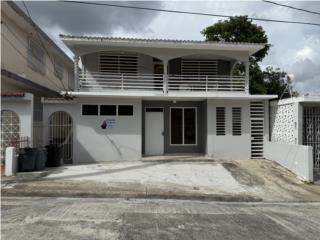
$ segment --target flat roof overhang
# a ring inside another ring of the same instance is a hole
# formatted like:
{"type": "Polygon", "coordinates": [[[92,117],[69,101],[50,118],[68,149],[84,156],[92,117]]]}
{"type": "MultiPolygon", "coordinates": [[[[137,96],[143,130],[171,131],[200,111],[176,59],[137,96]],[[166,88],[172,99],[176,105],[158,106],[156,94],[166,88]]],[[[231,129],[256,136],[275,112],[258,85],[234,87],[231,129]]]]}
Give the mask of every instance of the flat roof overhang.
{"type": "Polygon", "coordinates": [[[266,100],[275,99],[279,97],[276,95],[252,95],[241,93],[237,94],[236,92],[232,94],[223,92],[212,93],[207,93],[185,92],[181,93],[177,92],[172,92],[167,94],[151,92],[149,93],[133,92],[135,91],[129,92],[124,93],[122,92],[113,91],[111,92],[61,92],[62,95],[65,95],[66,93],[71,96],[80,98],[85,97],[96,97],[119,98],[132,98],[150,100],[196,100],[215,99],[219,99],[242,100],[266,100]]]}
{"type": "Polygon", "coordinates": [[[61,40],[77,55],[81,56],[92,52],[105,51],[134,51],[156,56],[159,55],[160,59],[166,58],[166,54],[168,59],[185,55],[183,54],[214,53],[227,53],[231,57],[239,58],[239,60],[246,60],[250,54],[251,55],[265,47],[265,44],[249,43],[214,42],[196,41],[173,40],[151,39],[141,39],[121,38],[101,37],[79,36],[60,35],[61,40]],[[240,54],[238,57],[236,53],[240,54]]]}

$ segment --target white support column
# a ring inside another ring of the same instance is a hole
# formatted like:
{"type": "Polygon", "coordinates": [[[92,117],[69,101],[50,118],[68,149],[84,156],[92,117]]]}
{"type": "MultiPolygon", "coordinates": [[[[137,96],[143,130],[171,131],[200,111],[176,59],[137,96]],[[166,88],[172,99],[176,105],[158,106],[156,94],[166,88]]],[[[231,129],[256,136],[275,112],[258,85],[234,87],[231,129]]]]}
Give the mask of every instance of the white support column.
{"type": "Polygon", "coordinates": [[[79,64],[79,57],[80,56],[76,55],[74,57],[74,91],[79,91],[79,70],[78,72],[79,64]]]}
{"type": "Polygon", "coordinates": [[[249,93],[249,61],[246,61],[245,64],[245,91],[248,95],[249,93]]]}
{"type": "Polygon", "coordinates": [[[164,68],[163,77],[163,92],[166,93],[168,92],[168,60],[163,60],[163,70],[164,68]]]}

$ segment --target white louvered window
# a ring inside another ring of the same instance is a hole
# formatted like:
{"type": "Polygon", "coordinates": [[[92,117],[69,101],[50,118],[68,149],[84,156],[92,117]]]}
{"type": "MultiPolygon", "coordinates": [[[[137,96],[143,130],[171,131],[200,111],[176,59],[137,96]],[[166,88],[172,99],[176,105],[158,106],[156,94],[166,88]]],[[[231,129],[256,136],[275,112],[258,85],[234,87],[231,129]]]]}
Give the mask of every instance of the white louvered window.
{"type": "Polygon", "coordinates": [[[118,54],[102,53],[101,55],[100,53],[99,66],[99,70],[100,72],[109,73],[119,73],[134,74],[138,73],[138,56],[135,54],[118,54]]]}
{"type": "Polygon", "coordinates": [[[224,136],[225,134],[225,107],[217,107],[216,110],[216,135],[220,136],[224,136]]]}
{"type": "Polygon", "coordinates": [[[39,73],[44,74],[45,74],[45,66],[46,68],[45,61],[45,52],[43,48],[41,47],[39,43],[32,39],[29,39],[28,58],[28,66],[33,70],[39,73]]]}
{"type": "Polygon", "coordinates": [[[241,122],[241,108],[239,107],[233,107],[232,110],[232,135],[235,136],[241,136],[241,129],[242,131],[241,122]]]}
{"type": "Polygon", "coordinates": [[[215,59],[192,59],[182,58],[182,62],[181,67],[182,67],[181,71],[183,75],[217,75],[217,60],[215,59]]]}

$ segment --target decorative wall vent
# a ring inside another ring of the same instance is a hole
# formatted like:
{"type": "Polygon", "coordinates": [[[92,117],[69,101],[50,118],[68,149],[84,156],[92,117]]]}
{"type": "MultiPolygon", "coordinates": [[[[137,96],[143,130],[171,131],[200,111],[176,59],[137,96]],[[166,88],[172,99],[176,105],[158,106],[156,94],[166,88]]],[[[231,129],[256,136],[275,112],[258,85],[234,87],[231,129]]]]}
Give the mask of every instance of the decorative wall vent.
{"type": "Polygon", "coordinates": [[[216,135],[220,136],[224,136],[225,134],[225,107],[217,107],[216,110],[216,135]]]}
{"type": "Polygon", "coordinates": [[[272,105],[270,108],[270,123],[271,137],[271,141],[276,142],[280,142],[284,143],[295,144],[295,137],[294,130],[295,132],[294,119],[294,105],[292,102],[291,104],[279,105],[272,105]]]}

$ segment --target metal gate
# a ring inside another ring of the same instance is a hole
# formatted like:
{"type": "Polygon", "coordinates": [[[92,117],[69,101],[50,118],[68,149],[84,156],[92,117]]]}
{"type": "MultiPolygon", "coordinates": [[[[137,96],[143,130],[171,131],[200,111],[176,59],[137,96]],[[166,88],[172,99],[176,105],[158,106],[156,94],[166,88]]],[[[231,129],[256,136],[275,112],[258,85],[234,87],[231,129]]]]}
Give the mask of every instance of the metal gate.
{"type": "Polygon", "coordinates": [[[20,134],[20,121],[19,117],[14,111],[8,110],[2,110],[1,113],[1,161],[3,161],[5,156],[5,149],[10,146],[18,147],[19,146],[20,134]]]}
{"type": "Polygon", "coordinates": [[[259,158],[263,158],[264,156],[264,148],[263,150],[264,142],[264,103],[265,102],[261,101],[250,102],[250,110],[251,130],[251,157],[252,159],[259,158]]]}
{"type": "Polygon", "coordinates": [[[54,144],[60,147],[62,153],[63,163],[67,164],[71,164],[72,163],[73,151],[73,122],[71,117],[68,113],[61,111],[57,111],[52,114],[49,118],[49,139],[50,143],[54,144]]]}
{"type": "Polygon", "coordinates": [[[320,169],[320,107],[304,107],[303,110],[303,143],[304,145],[308,145],[313,147],[313,151],[314,167],[316,169],[320,169]]]}

